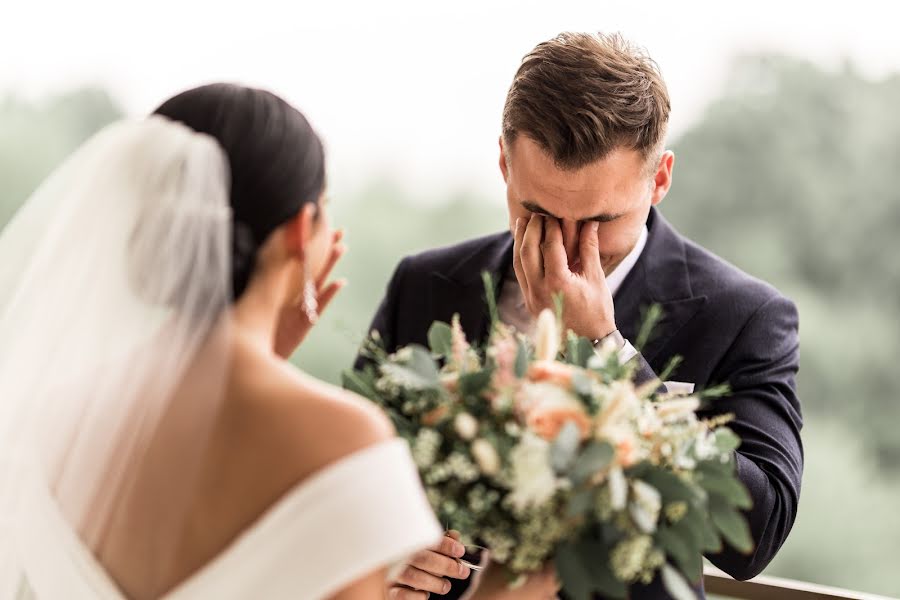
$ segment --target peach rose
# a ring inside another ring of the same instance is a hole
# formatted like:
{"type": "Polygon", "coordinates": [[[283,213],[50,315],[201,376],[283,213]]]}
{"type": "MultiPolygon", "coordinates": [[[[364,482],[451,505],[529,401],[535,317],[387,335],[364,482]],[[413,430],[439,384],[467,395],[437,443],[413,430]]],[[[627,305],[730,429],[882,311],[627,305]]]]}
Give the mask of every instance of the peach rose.
{"type": "Polygon", "coordinates": [[[423,424],[429,427],[441,422],[445,418],[446,418],[449,412],[449,407],[446,405],[441,405],[423,415],[421,420],[423,424]]]}
{"type": "Polygon", "coordinates": [[[573,421],[581,432],[581,439],[586,439],[590,434],[592,424],[591,420],[579,403],[573,399],[562,401],[555,399],[540,402],[529,410],[526,417],[526,425],[539,436],[547,440],[554,440],[567,422],[573,421]]]}
{"type": "Polygon", "coordinates": [[[615,452],[619,463],[622,467],[627,468],[631,466],[637,462],[637,447],[636,440],[631,436],[624,435],[615,443],[615,452]]]}
{"type": "Polygon", "coordinates": [[[534,382],[547,382],[555,384],[567,389],[571,389],[574,372],[573,366],[550,360],[540,360],[532,363],[529,367],[527,375],[530,380],[534,382]]]}
{"type": "Polygon", "coordinates": [[[441,383],[447,391],[452,393],[457,391],[458,387],[459,379],[459,375],[456,373],[445,373],[440,375],[440,381],[441,383]]]}

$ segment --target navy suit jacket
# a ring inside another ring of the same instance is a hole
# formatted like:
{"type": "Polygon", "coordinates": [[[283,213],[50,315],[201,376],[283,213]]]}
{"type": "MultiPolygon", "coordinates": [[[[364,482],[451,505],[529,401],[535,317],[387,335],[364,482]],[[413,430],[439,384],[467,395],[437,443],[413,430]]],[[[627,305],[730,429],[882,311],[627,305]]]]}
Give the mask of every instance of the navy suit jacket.
{"type": "MultiPolygon", "coordinates": [[[[660,304],[664,315],[639,357],[639,380],[650,380],[677,354],[684,359],[672,379],[693,383],[700,389],[727,382],[733,390],[728,397],[715,400],[700,416],[727,413],[736,415],[730,425],[743,441],[736,454],[737,473],[752,495],[753,507],[746,514],[756,547],[748,556],[728,548],[706,558],[736,579],[746,580],[759,574],[773,558],[790,533],[798,507],[803,460],[800,435],[801,411],[794,380],[798,369],[798,315],[795,305],[771,286],[748,275],[677,233],[655,208],[647,221],[649,233],[646,247],[614,298],[616,322],[625,338],[635,340],[644,310],[652,304],[660,304]]],[[[457,312],[467,336],[483,341],[489,325],[481,273],[489,270],[499,282],[511,266],[513,240],[508,231],[404,258],[395,271],[371,327],[379,331],[389,351],[411,343],[427,344],[427,331],[434,320],[448,321],[457,312]]],[[[658,580],[650,586],[632,587],[631,598],[669,598],[658,580]]],[[[447,598],[457,597],[465,587],[455,583],[447,598]]],[[[701,582],[697,583],[698,595],[703,595],[701,582]]]]}

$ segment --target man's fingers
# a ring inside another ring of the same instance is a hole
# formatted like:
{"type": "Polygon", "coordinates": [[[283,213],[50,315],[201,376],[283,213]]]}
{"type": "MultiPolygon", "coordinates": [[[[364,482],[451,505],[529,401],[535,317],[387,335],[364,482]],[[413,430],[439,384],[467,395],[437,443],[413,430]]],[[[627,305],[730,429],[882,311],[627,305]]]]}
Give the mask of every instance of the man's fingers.
{"type": "Polygon", "coordinates": [[[544,218],[539,215],[532,215],[525,229],[521,251],[522,259],[522,263],[525,275],[529,283],[529,288],[532,289],[538,286],[543,278],[544,269],[541,251],[541,246],[544,228],[543,225],[544,218]]]}
{"type": "Polygon", "coordinates": [[[400,573],[396,580],[396,584],[402,585],[417,590],[439,594],[446,594],[452,586],[448,580],[410,565],[403,569],[400,573]]]}
{"type": "Polygon", "coordinates": [[[527,220],[523,218],[517,218],[514,236],[513,266],[524,297],[527,298],[528,290],[528,285],[527,278],[522,265],[522,247],[527,220]]]}
{"type": "Polygon", "coordinates": [[[593,221],[585,224],[581,232],[579,243],[580,261],[582,266],[582,270],[589,280],[596,281],[604,278],[602,266],[599,253],[599,244],[598,235],[599,223],[593,221]]]}
{"type": "Polygon", "coordinates": [[[388,600],[424,600],[429,598],[430,594],[427,592],[416,590],[400,586],[392,586],[388,592],[388,600]]]}
{"type": "Polygon", "coordinates": [[[541,250],[543,258],[544,272],[544,277],[561,277],[568,272],[568,260],[564,244],[562,229],[558,220],[551,218],[545,219],[544,234],[544,240],[541,246],[541,250]]]}

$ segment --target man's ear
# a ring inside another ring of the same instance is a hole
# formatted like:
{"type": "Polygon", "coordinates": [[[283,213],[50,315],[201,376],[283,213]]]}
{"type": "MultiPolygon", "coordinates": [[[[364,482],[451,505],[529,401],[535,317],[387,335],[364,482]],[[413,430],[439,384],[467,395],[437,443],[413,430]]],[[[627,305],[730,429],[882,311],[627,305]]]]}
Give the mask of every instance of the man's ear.
{"type": "Polygon", "coordinates": [[[499,166],[503,177],[504,183],[508,184],[508,171],[507,154],[506,149],[504,145],[504,141],[502,136],[500,136],[499,141],[500,154],[499,157],[499,166]]]}
{"type": "Polygon", "coordinates": [[[653,206],[657,205],[664,199],[672,185],[672,181],[675,157],[673,151],[665,151],[660,158],[653,181],[653,190],[651,200],[653,206]]]}
{"type": "Polygon", "coordinates": [[[317,208],[314,202],[306,202],[301,209],[287,224],[286,241],[288,252],[292,255],[302,260],[307,245],[313,234],[316,224],[316,218],[317,208]]]}

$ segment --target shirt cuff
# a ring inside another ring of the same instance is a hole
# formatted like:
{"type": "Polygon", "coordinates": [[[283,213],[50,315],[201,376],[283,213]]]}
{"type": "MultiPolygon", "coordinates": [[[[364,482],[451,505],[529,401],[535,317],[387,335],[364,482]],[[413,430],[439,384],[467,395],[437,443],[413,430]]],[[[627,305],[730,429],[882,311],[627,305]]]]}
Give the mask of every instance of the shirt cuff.
{"type": "Polygon", "coordinates": [[[623,347],[618,350],[619,363],[623,365],[636,357],[639,354],[636,348],[626,339],[623,347]]]}

